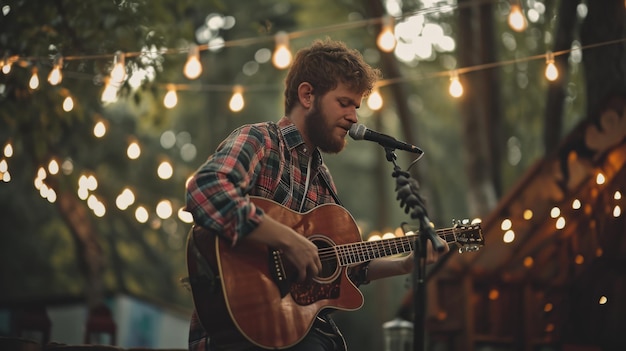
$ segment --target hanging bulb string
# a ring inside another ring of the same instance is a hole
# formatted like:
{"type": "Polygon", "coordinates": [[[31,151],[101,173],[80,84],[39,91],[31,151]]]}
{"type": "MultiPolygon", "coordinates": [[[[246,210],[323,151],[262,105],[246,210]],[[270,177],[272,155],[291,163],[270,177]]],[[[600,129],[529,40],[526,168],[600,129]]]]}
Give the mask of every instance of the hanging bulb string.
{"type": "MultiPolygon", "coordinates": [[[[293,39],[350,29],[354,29],[376,24],[383,24],[385,20],[385,16],[380,17],[358,20],[315,28],[287,33],[290,40],[293,39]]],[[[497,3],[499,0],[479,0],[461,4],[439,6],[411,11],[398,16],[393,16],[396,21],[409,17],[420,15],[425,15],[444,12],[448,12],[460,9],[492,3],[497,3]]],[[[263,36],[229,40],[221,43],[211,44],[203,44],[197,45],[198,51],[204,51],[212,49],[246,46],[267,42],[272,43],[275,39],[274,35],[263,36]]],[[[115,57],[115,53],[110,53],[106,54],[70,55],[63,56],[64,61],[97,60],[111,60],[115,57]]],[[[39,61],[40,62],[50,62],[49,56],[18,56],[15,61],[22,61],[27,63],[39,61]]],[[[161,55],[182,54],[188,54],[188,48],[163,48],[158,50],[157,54],[161,55]]],[[[133,58],[145,55],[154,55],[156,52],[149,50],[123,52],[126,58],[133,58]]]]}
{"type": "MultiPolygon", "coordinates": [[[[505,66],[518,63],[539,60],[545,61],[546,53],[534,55],[525,57],[482,64],[466,67],[457,68],[452,70],[427,73],[422,73],[387,79],[379,80],[378,85],[379,87],[411,81],[416,81],[442,77],[449,77],[452,71],[456,71],[458,75],[494,68],[505,66]]],[[[555,57],[570,53],[571,52],[577,50],[585,51],[590,49],[612,45],[626,42],[626,38],[622,38],[578,47],[574,49],[568,49],[552,52],[552,56],[555,57]]]]}
{"type": "MultiPolygon", "coordinates": [[[[415,74],[392,78],[379,80],[377,86],[380,88],[390,85],[404,83],[412,81],[419,81],[444,77],[448,78],[452,71],[456,71],[459,76],[465,74],[478,71],[500,67],[518,63],[539,60],[545,61],[546,53],[542,53],[522,58],[518,58],[458,68],[452,70],[427,73],[422,72],[415,74]]],[[[178,91],[232,92],[234,85],[194,83],[195,84],[155,83],[160,88],[166,90],[168,86],[172,86],[178,91]]],[[[575,50],[579,50],[583,51],[622,43],[626,42],[626,38],[621,38],[602,42],[590,44],[572,49],[568,49],[552,52],[552,56],[555,57],[570,53],[575,50]]],[[[282,86],[278,85],[247,85],[243,87],[246,92],[261,91],[278,91],[282,89],[282,86]]],[[[63,78],[67,78],[83,80],[93,80],[93,76],[89,74],[67,70],[63,70],[63,78]]],[[[95,55],[92,57],[113,59],[114,55],[95,55]]],[[[63,57],[64,61],[75,60],[79,57],[63,57]]],[[[126,57],[137,56],[136,53],[125,53],[126,57]]],[[[188,50],[177,50],[186,54],[188,50]]],[[[270,40],[275,40],[272,36],[270,40]]]]}
{"type": "MultiPolygon", "coordinates": [[[[293,39],[330,32],[358,28],[369,25],[378,24],[384,25],[385,21],[389,21],[389,15],[381,17],[359,20],[294,32],[286,33],[287,39],[293,39]]],[[[454,11],[454,10],[484,5],[496,2],[492,0],[477,0],[479,1],[451,5],[447,5],[411,11],[396,17],[391,17],[396,21],[412,16],[454,11]]],[[[275,43],[275,35],[264,35],[266,36],[230,40],[221,43],[196,45],[198,52],[214,49],[253,45],[262,42],[275,43]]],[[[469,67],[464,67],[453,69],[460,75],[471,72],[539,59],[544,60],[546,54],[539,54],[528,57],[482,64],[469,67]]],[[[398,83],[449,76],[451,71],[420,73],[408,76],[387,79],[379,81],[379,87],[398,83]]],[[[169,48],[154,50],[144,50],[137,52],[124,52],[123,57],[128,58],[134,58],[142,56],[181,54],[189,54],[190,47],[173,49],[169,48]]],[[[176,90],[203,91],[218,91],[231,92],[234,85],[193,84],[195,85],[175,84],[176,90]]],[[[5,65],[12,64],[19,61],[25,67],[30,65],[34,66],[39,61],[50,63],[50,57],[26,56],[28,57],[11,56],[11,60],[2,60],[5,65]]],[[[117,52],[113,54],[77,55],[62,56],[63,62],[83,60],[115,60],[117,52]]],[[[576,48],[576,50],[586,50],[625,42],[626,38],[621,38],[587,45],[576,48]]],[[[63,66],[62,73],[64,78],[83,78],[82,74],[69,72],[63,66]]],[[[265,86],[253,87],[246,86],[245,91],[268,90],[265,86]]],[[[575,49],[568,49],[552,53],[554,57],[569,53],[575,49]]],[[[172,83],[156,84],[161,85],[165,88],[172,83]]],[[[94,79],[91,75],[84,79],[94,79]]],[[[278,89],[271,86],[271,90],[278,89]]]]}

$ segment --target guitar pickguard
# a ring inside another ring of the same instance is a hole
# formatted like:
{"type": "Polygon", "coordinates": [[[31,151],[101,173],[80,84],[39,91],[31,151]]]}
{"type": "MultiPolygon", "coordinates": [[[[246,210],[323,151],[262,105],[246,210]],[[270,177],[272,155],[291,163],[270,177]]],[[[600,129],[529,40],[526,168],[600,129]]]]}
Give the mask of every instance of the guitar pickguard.
{"type": "Polygon", "coordinates": [[[340,287],[342,276],[340,275],[336,280],[329,283],[322,284],[314,281],[300,282],[293,283],[291,287],[291,296],[296,303],[300,305],[309,305],[321,300],[330,299],[337,299],[340,295],[340,287]]]}

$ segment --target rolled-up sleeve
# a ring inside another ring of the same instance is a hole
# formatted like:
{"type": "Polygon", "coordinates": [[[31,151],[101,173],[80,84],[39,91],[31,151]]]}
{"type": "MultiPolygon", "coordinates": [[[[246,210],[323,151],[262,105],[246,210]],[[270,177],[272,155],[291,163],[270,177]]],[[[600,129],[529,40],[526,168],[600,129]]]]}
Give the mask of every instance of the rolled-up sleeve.
{"type": "Polygon", "coordinates": [[[192,214],[195,223],[231,241],[232,245],[236,244],[238,240],[246,236],[256,228],[263,220],[263,212],[250,201],[248,195],[255,183],[257,175],[262,164],[268,142],[267,131],[262,128],[248,125],[233,131],[220,145],[216,151],[194,174],[187,183],[186,194],[186,210],[192,214]]]}

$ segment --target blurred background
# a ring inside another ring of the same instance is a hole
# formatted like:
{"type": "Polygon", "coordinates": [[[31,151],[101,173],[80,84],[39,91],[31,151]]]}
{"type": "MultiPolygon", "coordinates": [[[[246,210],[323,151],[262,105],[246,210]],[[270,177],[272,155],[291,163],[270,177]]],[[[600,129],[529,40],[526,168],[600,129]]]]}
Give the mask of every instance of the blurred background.
{"type": "MultiPolygon", "coordinates": [[[[283,80],[292,54],[316,39],[335,38],[362,52],[367,62],[383,71],[383,79],[359,110],[360,123],[420,147],[426,154],[413,165],[414,155],[397,151],[397,164],[418,179],[434,227],[450,229],[459,218],[480,223],[485,245],[478,252],[453,252],[428,270],[427,305],[423,322],[429,350],[623,350],[620,326],[626,325],[624,200],[626,147],[626,4],[621,0],[596,2],[567,0],[404,0],[272,1],[111,0],[94,2],[0,0],[0,179],[0,336],[70,344],[109,344],[124,348],[139,347],[185,349],[192,303],[190,293],[179,281],[186,276],[185,241],[192,222],[183,209],[185,181],[232,129],[244,123],[279,119],[283,114],[283,80]]],[[[343,202],[361,229],[363,240],[401,234],[400,224],[413,221],[396,200],[393,167],[378,144],[349,140],[344,153],[325,156],[343,202]]],[[[366,305],[358,311],[336,313],[351,350],[392,350],[385,321],[415,321],[412,277],[399,277],[362,286],[366,305]]]]}

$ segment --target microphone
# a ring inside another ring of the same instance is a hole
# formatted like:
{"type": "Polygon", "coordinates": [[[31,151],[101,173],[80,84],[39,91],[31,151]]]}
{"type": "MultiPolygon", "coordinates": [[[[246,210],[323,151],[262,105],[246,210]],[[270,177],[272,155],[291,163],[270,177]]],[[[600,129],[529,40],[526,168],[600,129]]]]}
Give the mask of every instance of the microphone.
{"type": "Polygon", "coordinates": [[[399,141],[392,137],[369,129],[364,125],[354,123],[350,128],[348,133],[352,139],[357,140],[366,140],[376,142],[382,146],[388,148],[398,149],[415,153],[419,155],[423,154],[422,150],[416,146],[400,141],[399,141]]]}

